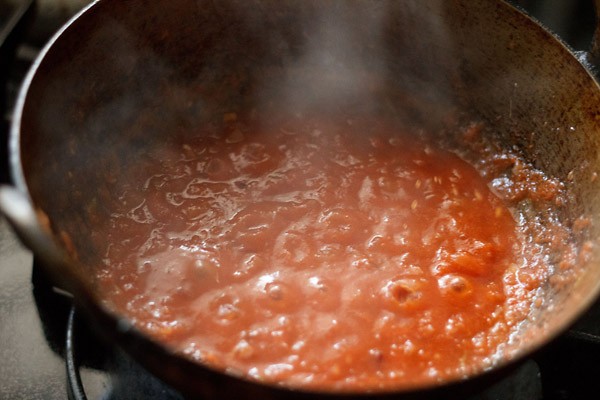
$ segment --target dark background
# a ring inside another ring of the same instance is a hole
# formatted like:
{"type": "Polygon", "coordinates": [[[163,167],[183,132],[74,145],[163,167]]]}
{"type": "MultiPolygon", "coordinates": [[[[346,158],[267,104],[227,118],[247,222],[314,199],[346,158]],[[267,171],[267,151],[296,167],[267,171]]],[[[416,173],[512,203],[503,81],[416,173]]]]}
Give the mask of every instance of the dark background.
{"type": "Polygon", "coordinates": [[[594,4],[594,0],[511,0],[509,2],[521,8],[534,17],[550,30],[555,33],[576,50],[588,50],[596,20],[594,4]]]}

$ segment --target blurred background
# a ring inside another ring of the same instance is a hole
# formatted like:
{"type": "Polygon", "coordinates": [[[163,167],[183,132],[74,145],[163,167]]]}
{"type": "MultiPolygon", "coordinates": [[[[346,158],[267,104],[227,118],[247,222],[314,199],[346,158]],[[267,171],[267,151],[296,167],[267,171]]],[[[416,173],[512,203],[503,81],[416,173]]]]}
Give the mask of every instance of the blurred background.
{"type": "MultiPolygon", "coordinates": [[[[561,37],[572,46],[578,50],[586,48],[591,35],[591,28],[594,24],[594,11],[593,0],[508,0],[513,4],[525,10],[561,37]]],[[[88,4],[91,0],[37,0],[38,16],[30,35],[31,43],[40,46],[46,41],[49,35],[53,31],[84,5],[88,4]]],[[[0,20],[3,16],[3,10],[23,0],[0,0],[0,20]]]]}

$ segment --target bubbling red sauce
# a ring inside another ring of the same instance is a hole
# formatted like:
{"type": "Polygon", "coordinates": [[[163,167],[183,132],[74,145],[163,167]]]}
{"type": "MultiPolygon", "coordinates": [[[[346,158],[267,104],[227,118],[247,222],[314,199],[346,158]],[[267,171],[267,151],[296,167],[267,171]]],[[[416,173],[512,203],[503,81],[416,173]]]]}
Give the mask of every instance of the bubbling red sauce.
{"type": "MultiPolygon", "coordinates": [[[[416,386],[465,377],[494,365],[519,324],[524,320],[550,270],[540,266],[540,254],[528,254],[523,232],[510,211],[475,167],[433,140],[378,118],[287,118],[264,124],[226,113],[222,126],[208,127],[194,136],[172,141],[138,161],[134,179],[121,186],[118,209],[111,215],[106,234],[110,242],[97,278],[102,295],[113,309],[129,317],[139,329],[195,361],[251,379],[293,387],[323,390],[373,390],[416,386]]],[[[497,190],[508,192],[505,180],[497,190]]]]}

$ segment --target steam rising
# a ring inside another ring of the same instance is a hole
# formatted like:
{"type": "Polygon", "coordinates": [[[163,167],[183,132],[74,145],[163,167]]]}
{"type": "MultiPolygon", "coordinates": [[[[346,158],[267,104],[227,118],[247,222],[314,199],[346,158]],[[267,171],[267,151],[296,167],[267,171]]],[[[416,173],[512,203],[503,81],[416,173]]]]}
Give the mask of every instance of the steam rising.
{"type": "MultiPolygon", "coordinates": [[[[82,37],[75,34],[65,39],[67,51],[50,57],[46,62],[58,64],[51,84],[39,97],[40,123],[47,135],[47,146],[31,157],[49,167],[40,176],[41,181],[56,182],[67,177],[65,188],[56,198],[43,198],[41,206],[51,214],[61,215],[58,229],[70,232],[98,229],[98,222],[107,220],[114,198],[114,182],[136,180],[135,159],[154,149],[156,159],[175,157],[179,149],[170,149],[164,145],[175,137],[194,136],[221,120],[226,113],[255,113],[266,123],[273,114],[287,114],[301,117],[313,114],[342,113],[350,115],[389,113],[403,123],[435,124],[442,120],[453,100],[450,79],[454,72],[452,38],[446,31],[444,2],[431,1],[426,8],[419,2],[367,1],[237,2],[182,2],[144,4],[144,19],[134,15],[135,6],[130,2],[114,4],[116,8],[95,14],[97,27],[82,37]],[[94,219],[88,213],[73,215],[71,208],[64,206],[76,202],[93,207],[94,219]],[[82,191],[81,187],[92,187],[98,190],[82,191]],[[51,139],[65,135],[69,137],[59,141],[51,139]],[[437,42],[443,36],[445,46],[437,42]]],[[[72,235],[78,249],[91,249],[85,235],[72,235]]]]}
{"type": "Polygon", "coordinates": [[[276,102],[282,112],[299,113],[324,110],[366,113],[389,111],[404,120],[414,119],[412,113],[427,113],[429,118],[435,119],[440,106],[447,107],[452,101],[449,86],[447,69],[453,68],[452,39],[447,33],[446,24],[442,22],[443,6],[439,4],[428,9],[429,18],[419,22],[423,8],[408,2],[402,5],[400,13],[397,6],[387,1],[366,2],[321,2],[307,15],[302,15],[299,24],[301,28],[303,41],[295,57],[286,58],[282,68],[283,76],[274,82],[262,82],[269,90],[261,94],[259,104],[276,102]],[[417,29],[430,29],[433,38],[418,37],[417,29]],[[448,63],[441,68],[438,64],[441,57],[448,63]],[[442,37],[443,43],[430,43],[442,37]],[[422,23],[430,25],[423,28],[422,23]]]}
{"type": "Polygon", "coordinates": [[[385,7],[373,7],[370,18],[360,18],[356,9],[351,7],[352,3],[345,2],[340,4],[324,2],[322,7],[317,9],[317,14],[308,25],[306,43],[300,56],[285,67],[285,78],[274,97],[280,100],[280,104],[293,110],[311,108],[319,109],[343,106],[352,103],[369,104],[374,89],[380,88],[384,84],[385,74],[384,55],[380,54],[381,30],[384,25],[385,7]],[[359,21],[364,25],[358,28],[355,23],[359,21]]]}

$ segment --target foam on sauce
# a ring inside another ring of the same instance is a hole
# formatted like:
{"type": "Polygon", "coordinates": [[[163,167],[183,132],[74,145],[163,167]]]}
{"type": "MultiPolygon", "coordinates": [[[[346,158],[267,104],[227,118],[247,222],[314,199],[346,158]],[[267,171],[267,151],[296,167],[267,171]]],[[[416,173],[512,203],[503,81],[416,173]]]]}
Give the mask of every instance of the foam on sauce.
{"type": "MultiPolygon", "coordinates": [[[[138,162],[134,179],[120,188],[118,209],[113,213],[106,234],[110,243],[97,280],[103,296],[113,308],[131,318],[140,329],[192,359],[254,379],[295,387],[350,390],[408,387],[463,377],[493,365],[518,324],[527,316],[551,270],[538,248],[527,243],[526,232],[494,190],[510,201],[519,186],[499,174],[485,174],[434,141],[379,118],[347,118],[279,119],[267,125],[226,114],[222,126],[207,127],[195,136],[173,141],[138,162]]],[[[489,166],[506,165],[507,155],[487,159],[489,166]]],[[[558,192],[561,186],[546,178],[548,190],[558,192]]]]}

